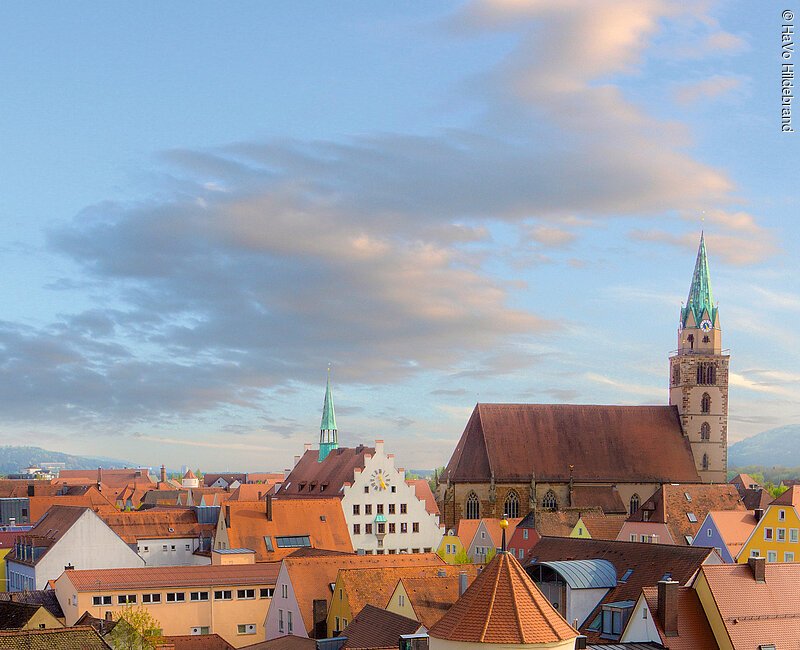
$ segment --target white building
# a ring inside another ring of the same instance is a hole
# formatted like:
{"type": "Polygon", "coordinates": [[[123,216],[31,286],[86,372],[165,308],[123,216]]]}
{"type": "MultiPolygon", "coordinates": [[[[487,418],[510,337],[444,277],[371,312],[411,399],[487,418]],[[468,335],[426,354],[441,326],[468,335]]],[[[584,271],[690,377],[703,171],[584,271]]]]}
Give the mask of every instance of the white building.
{"type": "Polygon", "coordinates": [[[430,489],[425,481],[406,481],[404,469],[395,467],[394,455],[385,453],[383,440],[377,440],[372,448],[361,445],[354,448],[340,448],[330,385],[328,380],[323,409],[319,450],[312,450],[309,444],[275,495],[276,499],[299,497],[340,497],[353,546],[357,551],[373,554],[415,553],[436,551],[445,531],[439,522],[439,512],[430,489]]]}

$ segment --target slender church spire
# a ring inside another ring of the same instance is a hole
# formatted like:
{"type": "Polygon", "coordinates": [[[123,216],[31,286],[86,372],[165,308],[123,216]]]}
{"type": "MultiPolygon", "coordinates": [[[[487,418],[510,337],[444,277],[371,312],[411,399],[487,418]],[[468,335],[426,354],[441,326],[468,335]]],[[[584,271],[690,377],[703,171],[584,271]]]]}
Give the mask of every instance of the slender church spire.
{"type": "Polygon", "coordinates": [[[334,405],[332,395],[330,377],[330,367],[329,365],[320,431],[320,446],[319,450],[318,461],[322,462],[332,450],[338,448],[338,432],[335,417],[334,405]]]}
{"type": "Polygon", "coordinates": [[[681,313],[681,325],[686,327],[690,313],[693,317],[695,326],[699,324],[703,318],[705,312],[712,324],[716,325],[716,309],[714,305],[706,248],[702,231],[691,284],[686,304],[681,313]]]}

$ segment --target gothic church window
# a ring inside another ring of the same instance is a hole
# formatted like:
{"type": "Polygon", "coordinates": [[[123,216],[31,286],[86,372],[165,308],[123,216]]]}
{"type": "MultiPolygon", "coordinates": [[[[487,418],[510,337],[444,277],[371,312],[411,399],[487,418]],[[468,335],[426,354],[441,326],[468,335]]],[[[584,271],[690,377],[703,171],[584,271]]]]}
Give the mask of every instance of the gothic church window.
{"type": "Polygon", "coordinates": [[[512,490],[507,496],[504,507],[504,513],[507,517],[511,518],[515,518],[519,517],[519,498],[516,492],[512,490]]]}
{"type": "Polygon", "coordinates": [[[708,455],[704,453],[702,460],[702,469],[704,470],[708,470],[709,468],[709,462],[708,455]]]}
{"type": "Polygon", "coordinates": [[[640,498],[638,494],[634,494],[630,500],[630,509],[628,513],[633,514],[638,511],[640,503],[640,498]]]}
{"type": "Polygon", "coordinates": [[[703,422],[701,426],[701,440],[706,441],[710,441],[710,426],[708,422],[703,422]]]}
{"type": "Polygon", "coordinates": [[[715,382],[715,367],[713,363],[704,362],[697,365],[697,385],[713,385],[715,382]]]}
{"type": "Polygon", "coordinates": [[[704,393],[701,399],[701,413],[705,414],[710,413],[710,409],[711,401],[710,395],[708,393],[704,393]]]}
{"type": "Polygon", "coordinates": [[[477,496],[474,492],[471,492],[468,497],[466,501],[465,515],[466,519],[480,519],[480,504],[479,500],[477,496]]]}
{"type": "Polygon", "coordinates": [[[555,494],[552,490],[548,490],[543,499],[542,503],[542,507],[546,510],[557,510],[558,506],[555,494]]]}

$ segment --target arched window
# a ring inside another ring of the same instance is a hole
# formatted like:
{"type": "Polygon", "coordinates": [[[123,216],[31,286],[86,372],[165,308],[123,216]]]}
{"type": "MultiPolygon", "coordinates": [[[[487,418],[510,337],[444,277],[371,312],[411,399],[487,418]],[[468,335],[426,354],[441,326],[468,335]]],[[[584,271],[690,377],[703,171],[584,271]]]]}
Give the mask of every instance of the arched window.
{"type": "Polygon", "coordinates": [[[710,413],[711,401],[710,395],[707,393],[703,393],[701,400],[701,413],[705,414],[710,413]]]}
{"type": "Polygon", "coordinates": [[[673,386],[678,386],[680,383],[680,364],[676,361],[673,366],[672,371],[672,380],[673,386]]]}
{"type": "Polygon", "coordinates": [[[710,426],[708,422],[703,422],[701,426],[701,441],[710,441],[710,426]]]}
{"type": "Polygon", "coordinates": [[[630,510],[629,514],[633,514],[638,511],[640,504],[640,498],[638,494],[634,494],[630,500],[630,510]]]}
{"type": "Polygon", "coordinates": [[[509,518],[515,518],[519,517],[519,498],[516,492],[512,490],[507,495],[504,506],[504,514],[509,518]]]}
{"type": "Polygon", "coordinates": [[[472,491],[467,498],[466,503],[465,511],[465,515],[466,519],[480,519],[480,503],[477,495],[472,491]]]}
{"type": "Polygon", "coordinates": [[[705,362],[703,363],[699,363],[697,367],[697,385],[713,385],[715,382],[715,365],[712,363],[705,362]]]}
{"type": "Polygon", "coordinates": [[[548,490],[543,499],[542,505],[545,510],[557,510],[558,506],[556,496],[553,490],[548,490]]]}
{"type": "Polygon", "coordinates": [[[708,455],[704,453],[702,460],[702,469],[704,470],[708,470],[709,468],[709,462],[708,455]]]}

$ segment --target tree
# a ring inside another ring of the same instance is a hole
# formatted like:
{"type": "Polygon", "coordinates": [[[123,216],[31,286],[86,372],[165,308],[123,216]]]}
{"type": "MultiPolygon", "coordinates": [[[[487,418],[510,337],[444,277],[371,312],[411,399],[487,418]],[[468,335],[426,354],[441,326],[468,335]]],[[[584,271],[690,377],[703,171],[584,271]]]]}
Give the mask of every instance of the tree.
{"type": "Polygon", "coordinates": [[[496,548],[491,548],[487,553],[485,559],[485,564],[488,564],[496,556],[497,550],[496,548]]]}
{"type": "Polygon", "coordinates": [[[468,555],[467,554],[465,549],[461,548],[456,554],[454,558],[454,565],[468,564],[472,563],[468,555]]]}
{"type": "Polygon", "coordinates": [[[115,650],[153,650],[162,635],[161,624],[155,619],[146,607],[140,606],[127,605],[114,615],[117,623],[107,639],[115,650]]]}
{"type": "Polygon", "coordinates": [[[441,477],[446,467],[442,466],[435,469],[433,475],[429,478],[429,483],[431,490],[435,495],[438,485],[439,481],[439,477],[441,477]]]}

